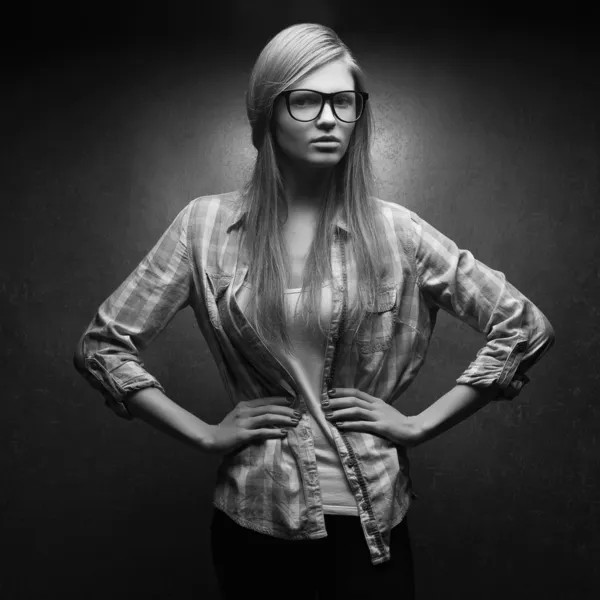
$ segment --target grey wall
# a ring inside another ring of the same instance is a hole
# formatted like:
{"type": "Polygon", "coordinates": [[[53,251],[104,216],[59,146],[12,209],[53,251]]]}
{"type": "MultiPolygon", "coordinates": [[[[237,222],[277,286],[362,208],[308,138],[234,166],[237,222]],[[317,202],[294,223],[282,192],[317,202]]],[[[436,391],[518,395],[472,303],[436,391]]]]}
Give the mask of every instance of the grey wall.
{"type": "MultiPolygon", "coordinates": [[[[419,599],[460,598],[592,598],[598,586],[599,447],[598,440],[599,243],[598,108],[597,53],[573,33],[565,37],[559,29],[530,32],[525,25],[443,27],[442,21],[426,35],[421,25],[385,31],[374,19],[339,19],[331,2],[328,10],[266,23],[254,17],[255,29],[229,30],[221,24],[214,39],[206,40],[209,25],[187,26],[180,35],[157,39],[158,20],[144,37],[135,19],[123,20],[136,35],[103,36],[99,30],[74,40],[67,36],[34,45],[15,62],[2,129],[8,133],[2,179],[2,418],[0,422],[0,505],[5,553],[0,588],[2,598],[217,598],[208,538],[216,459],[194,451],[141,423],[117,419],[71,367],[75,343],[99,304],[130,273],[182,207],[195,196],[238,189],[254,158],[242,101],[249,71],[267,37],[296,20],[320,20],[338,28],[367,71],[377,123],[374,152],[380,197],[408,206],[498,271],[542,309],[556,330],[556,346],[530,374],[532,381],[514,402],[491,405],[436,439],[410,451],[415,488],[420,497],[409,514],[419,599]]],[[[191,311],[183,311],[145,354],[146,367],[162,382],[171,398],[214,424],[226,415],[225,391],[191,311]]],[[[442,313],[424,369],[396,407],[413,415],[450,389],[484,342],[484,337],[442,313]]]]}

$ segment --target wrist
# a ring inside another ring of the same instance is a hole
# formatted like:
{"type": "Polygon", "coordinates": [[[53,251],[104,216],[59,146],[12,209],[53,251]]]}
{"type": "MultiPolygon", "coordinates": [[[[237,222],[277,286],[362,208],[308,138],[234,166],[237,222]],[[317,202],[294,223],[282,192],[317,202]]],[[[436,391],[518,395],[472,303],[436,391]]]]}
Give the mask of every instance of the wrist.
{"type": "Polygon", "coordinates": [[[199,448],[204,452],[211,453],[214,447],[216,430],[218,426],[202,422],[200,429],[196,438],[196,443],[199,448]]]}
{"type": "Polygon", "coordinates": [[[428,436],[429,430],[424,420],[421,415],[415,415],[408,417],[409,425],[412,431],[411,436],[415,446],[427,440],[428,436]]]}

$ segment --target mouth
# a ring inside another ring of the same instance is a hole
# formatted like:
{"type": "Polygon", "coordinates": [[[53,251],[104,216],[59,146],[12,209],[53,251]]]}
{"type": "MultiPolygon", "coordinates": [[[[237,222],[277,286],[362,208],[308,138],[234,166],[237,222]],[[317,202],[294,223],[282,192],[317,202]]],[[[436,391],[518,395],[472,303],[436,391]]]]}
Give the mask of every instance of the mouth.
{"type": "Polygon", "coordinates": [[[336,149],[340,146],[340,142],[336,140],[316,140],[310,143],[317,148],[322,150],[329,149],[331,150],[336,149]]]}
{"type": "Polygon", "coordinates": [[[335,144],[339,144],[340,140],[337,138],[333,136],[324,136],[311,141],[313,142],[311,143],[320,144],[328,144],[330,145],[335,144]]]}

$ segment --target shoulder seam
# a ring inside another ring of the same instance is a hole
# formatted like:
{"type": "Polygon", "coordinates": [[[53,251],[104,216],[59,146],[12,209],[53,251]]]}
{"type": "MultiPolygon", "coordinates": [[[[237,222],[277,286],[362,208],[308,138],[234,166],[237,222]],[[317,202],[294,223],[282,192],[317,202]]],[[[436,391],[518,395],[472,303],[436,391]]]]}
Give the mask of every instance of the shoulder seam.
{"type": "MultiPolygon", "coordinates": [[[[411,230],[407,232],[407,242],[409,258],[412,267],[414,271],[418,286],[421,288],[421,281],[416,258],[416,249],[414,237],[415,232],[412,224],[414,212],[406,207],[397,203],[376,198],[377,201],[388,207],[393,211],[394,210],[398,211],[403,217],[407,217],[407,230],[409,226],[411,230]]],[[[398,231],[396,230],[395,219],[393,225],[397,235],[398,235],[398,231]]]]}

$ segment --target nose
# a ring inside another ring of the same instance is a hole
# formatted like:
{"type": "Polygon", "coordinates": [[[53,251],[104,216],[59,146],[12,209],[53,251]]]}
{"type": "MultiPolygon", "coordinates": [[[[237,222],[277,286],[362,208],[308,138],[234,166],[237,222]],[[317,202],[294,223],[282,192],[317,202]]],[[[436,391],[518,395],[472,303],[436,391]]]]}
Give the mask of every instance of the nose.
{"type": "Polygon", "coordinates": [[[321,113],[318,119],[318,123],[326,124],[330,124],[335,125],[336,119],[331,106],[330,101],[326,101],[323,106],[321,113]]]}

